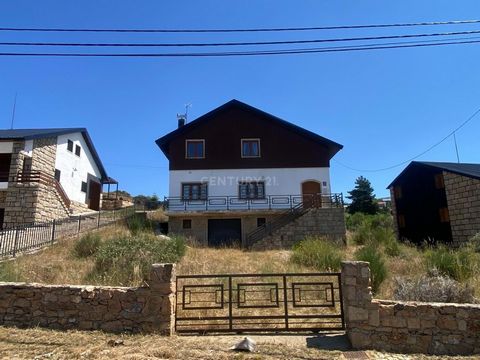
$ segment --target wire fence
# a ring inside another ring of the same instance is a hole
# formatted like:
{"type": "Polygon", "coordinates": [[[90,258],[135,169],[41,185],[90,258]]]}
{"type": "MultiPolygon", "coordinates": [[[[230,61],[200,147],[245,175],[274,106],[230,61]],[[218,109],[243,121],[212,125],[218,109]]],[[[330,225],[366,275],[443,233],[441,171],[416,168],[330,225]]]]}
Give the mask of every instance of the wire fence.
{"type": "Polygon", "coordinates": [[[20,226],[4,229],[0,231],[0,259],[17,256],[19,254],[37,250],[53,244],[59,239],[67,237],[76,236],[84,232],[90,231],[128,218],[134,215],[138,209],[144,211],[144,209],[131,206],[115,210],[102,211],[59,219],[46,222],[24,224],[20,226]]]}

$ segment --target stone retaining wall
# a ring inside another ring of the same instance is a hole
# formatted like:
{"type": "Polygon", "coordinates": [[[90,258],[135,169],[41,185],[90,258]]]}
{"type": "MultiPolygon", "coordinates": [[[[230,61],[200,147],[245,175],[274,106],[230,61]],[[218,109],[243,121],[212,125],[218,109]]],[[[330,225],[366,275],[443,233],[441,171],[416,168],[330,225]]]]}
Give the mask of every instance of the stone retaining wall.
{"type": "Polygon", "coordinates": [[[387,301],[372,299],[370,284],[370,271],[368,262],[343,262],[342,267],[342,288],[347,334],[354,349],[372,349],[406,353],[451,354],[473,354],[480,353],[480,305],[466,304],[432,303],[387,301]]]}
{"type": "Polygon", "coordinates": [[[340,243],[344,243],[346,236],[345,216],[343,208],[312,208],[307,213],[288,224],[277,230],[271,235],[267,236],[253,245],[251,249],[260,250],[286,248],[290,248],[296,243],[308,236],[320,236],[325,237],[340,243]]]}
{"type": "Polygon", "coordinates": [[[157,332],[167,335],[173,334],[174,328],[175,300],[175,264],[154,264],[152,268],[148,279],[146,279],[147,286],[138,288],[90,286],[51,285],[16,283],[0,283],[0,325],[8,326],[27,327],[39,326],[56,329],[104,330],[110,332],[157,332]]]}
{"type": "Polygon", "coordinates": [[[468,242],[470,238],[480,231],[480,180],[444,171],[443,173],[446,193],[453,241],[455,246],[459,246],[468,242]]]}

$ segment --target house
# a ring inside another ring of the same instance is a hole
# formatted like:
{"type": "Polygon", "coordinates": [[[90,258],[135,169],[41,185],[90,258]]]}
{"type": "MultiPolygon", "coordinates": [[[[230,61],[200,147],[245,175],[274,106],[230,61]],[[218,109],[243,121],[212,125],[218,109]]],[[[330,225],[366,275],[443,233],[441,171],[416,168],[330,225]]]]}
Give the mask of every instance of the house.
{"type": "Polygon", "coordinates": [[[102,190],[102,184],[116,183],[114,179],[109,178],[90,137],[85,128],[64,128],[60,129],[22,129],[0,130],[0,225],[9,227],[27,223],[48,221],[91,210],[99,210],[102,190]]]}
{"type": "Polygon", "coordinates": [[[480,231],[480,164],[433,162],[420,162],[414,161],[409,164],[393,181],[389,186],[392,200],[392,210],[394,215],[396,229],[399,239],[407,239],[415,243],[420,243],[424,241],[436,241],[448,243],[457,246],[465,243],[474,235],[480,231]]]}
{"type": "Polygon", "coordinates": [[[263,240],[272,242],[279,246],[291,244],[306,234],[330,235],[337,238],[344,238],[345,230],[342,194],[331,194],[331,187],[329,166],[331,158],[343,147],[339,144],[237,100],[232,100],[187,124],[183,118],[179,118],[177,129],[155,141],[169,161],[169,195],[167,199],[169,222],[169,231],[195,237],[200,243],[211,246],[226,245],[239,241],[244,247],[263,240]],[[292,227],[291,223],[296,221],[299,226],[292,227]]]}

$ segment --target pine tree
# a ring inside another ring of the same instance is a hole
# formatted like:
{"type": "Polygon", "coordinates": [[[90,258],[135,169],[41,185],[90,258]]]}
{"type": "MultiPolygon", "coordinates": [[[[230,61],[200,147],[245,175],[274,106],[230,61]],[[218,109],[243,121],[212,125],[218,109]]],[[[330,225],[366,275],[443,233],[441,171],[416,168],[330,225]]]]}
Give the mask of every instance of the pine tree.
{"type": "Polygon", "coordinates": [[[361,212],[367,214],[376,214],[378,211],[378,207],[373,191],[374,191],[369,180],[361,176],[356,179],[355,184],[355,188],[348,192],[350,194],[346,197],[351,200],[351,204],[348,208],[349,213],[354,214],[352,213],[361,212]]]}

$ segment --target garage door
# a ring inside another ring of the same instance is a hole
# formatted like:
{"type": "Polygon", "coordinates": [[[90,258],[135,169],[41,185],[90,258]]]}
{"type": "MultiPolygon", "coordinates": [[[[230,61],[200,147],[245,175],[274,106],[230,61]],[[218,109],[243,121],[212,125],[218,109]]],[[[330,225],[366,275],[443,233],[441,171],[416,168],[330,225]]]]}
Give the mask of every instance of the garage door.
{"type": "Polygon", "coordinates": [[[215,247],[222,246],[228,246],[237,245],[241,244],[241,219],[208,219],[208,244],[215,247]]]}

